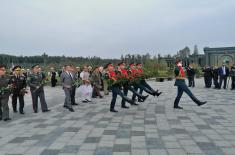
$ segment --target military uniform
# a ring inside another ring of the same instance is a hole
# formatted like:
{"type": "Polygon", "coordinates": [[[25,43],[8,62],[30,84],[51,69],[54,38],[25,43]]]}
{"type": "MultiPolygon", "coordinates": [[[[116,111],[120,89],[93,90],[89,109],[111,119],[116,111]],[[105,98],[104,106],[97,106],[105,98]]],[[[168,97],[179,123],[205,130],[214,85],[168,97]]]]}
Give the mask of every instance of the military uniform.
{"type": "Polygon", "coordinates": [[[12,100],[12,105],[14,113],[15,112],[17,112],[17,98],[19,98],[19,104],[20,102],[19,110],[21,114],[24,114],[23,110],[24,106],[24,96],[26,92],[26,85],[27,87],[26,81],[26,77],[23,75],[15,75],[11,76],[11,78],[10,83],[14,85],[12,100]]]}
{"type": "Polygon", "coordinates": [[[38,98],[40,99],[42,112],[46,112],[49,111],[45,100],[44,87],[43,89],[44,84],[43,83],[44,75],[40,73],[33,73],[29,75],[27,79],[28,84],[30,88],[31,96],[32,94],[33,109],[36,114],[38,111],[38,98]]]}
{"type": "MultiPolygon", "coordinates": [[[[123,93],[121,90],[121,86],[119,84],[115,83],[110,86],[110,87],[112,91],[112,98],[110,106],[110,111],[113,112],[119,112],[115,110],[115,106],[117,95],[121,96],[122,98],[123,99],[131,104],[136,103],[133,101],[125,95],[123,93]]],[[[110,81],[111,79],[115,81],[119,80],[118,79],[117,74],[113,71],[109,70],[108,73],[110,81]]],[[[106,67],[107,65],[106,69],[107,68],[110,66],[112,66],[112,64],[107,64],[106,67]]]]}
{"type": "Polygon", "coordinates": [[[175,69],[175,78],[176,76],[175,86],[179,87],[178,88],[177,98],[176,96],[174,103],[174,108],[179,109],[183,109],[183,108],[179,106],[179,102],[183,94],[184,91],[198,106],[200,106],[206,103],[207,102],[202,102],[200,101],[195,97],[187,86],[185,82],[185,78],[186,78],[185,72],[182,66],[177,66],[175,69]]]}
{"type": "Polygon", "coordinates": [[[96,72],[94,71],[91,76],[93,88],[92,97],[95,98],[96,96],[100,96],[98,97],[102,98],[102,95],[100,94],[100,90],[102,86],[101,83],[101,77],[99,72],[96,72]]]}
{"type": "Polygon", "coordinates": [[[2,120],[2,119],[6,121],[6,120],[10,120],[9,115],[9,108],[8,103],[10,92],[8,91],[3,91],[4,88],[7,88],[10,83],[10,77],[5,76],[1,76],[3,77],[0,77],[0,90],[1,88],[0,97],[0,120],[2,120]]]}

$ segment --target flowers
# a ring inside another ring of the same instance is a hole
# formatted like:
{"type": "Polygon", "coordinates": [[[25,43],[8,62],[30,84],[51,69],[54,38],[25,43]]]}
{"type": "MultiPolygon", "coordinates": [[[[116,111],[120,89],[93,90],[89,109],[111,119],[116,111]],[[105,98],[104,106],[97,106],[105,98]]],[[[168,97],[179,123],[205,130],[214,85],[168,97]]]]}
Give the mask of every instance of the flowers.
{"type": "Polygon", "coordinates": [[[9,86],[0,88],[0,95],[11,94],[13,90],[13,85],[7,85],[9,86]]]}
{"type": "Polygon", "coordinates": [[[82,85],[83,83],[84,82],[80,79],[79,79],[75,81],[74,82],[72,86],[74,86],[78,87],[82,85]]]}

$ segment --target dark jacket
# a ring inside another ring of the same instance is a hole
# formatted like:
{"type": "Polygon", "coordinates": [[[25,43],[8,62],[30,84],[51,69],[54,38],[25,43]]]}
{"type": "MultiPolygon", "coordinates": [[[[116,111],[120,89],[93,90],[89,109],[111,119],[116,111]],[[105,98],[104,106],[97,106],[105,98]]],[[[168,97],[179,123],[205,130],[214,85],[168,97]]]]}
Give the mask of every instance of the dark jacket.
{"type": "Polygon", "coordinates": [[[218,70],[218,75],[220,76],[229,76],[229,68],[227,67],[225,67],[225,73],[226,71],[225,75],[223,74],[223,70],[221,66],[218,70]]]}

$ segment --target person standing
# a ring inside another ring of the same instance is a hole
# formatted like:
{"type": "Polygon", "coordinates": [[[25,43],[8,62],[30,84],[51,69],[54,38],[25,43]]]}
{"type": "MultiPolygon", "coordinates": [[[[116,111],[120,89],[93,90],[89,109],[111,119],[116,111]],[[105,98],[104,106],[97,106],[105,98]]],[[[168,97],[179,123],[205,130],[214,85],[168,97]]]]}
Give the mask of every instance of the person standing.
{"type": "Polygon", "coordinates": [[[72,79],[73,85],[72,86],[71,101],[72,105],[78,105],[78,103],[76,103],[75,98],[77,86],[74,84],[78,79],[77,72],[77,70],[75,66],[71,66],[71,70],[70,71],[72,79]]]}
{"type": "Polygon", "coordinates": [[[93,87],[92,97],[95,98],[98,96],[100,97],[98,98],[103,98],[103,97],[100,92],[101,86],[102,88],[101,83],[101,79],[99,69],[99,67],[95,67],[93,72],[91,76],[92,83],[93,87]]]}
{"type": "Polygon", "coordinates": [[[72,70],[70,65],[65,65],[64,67],[64,71],[62,72],[60,76],[61,80],[61,84],[63,88],[65,95],[64,109],[65,108],[67,108],[70,112],[74,112],[74,109],[72,107],[72,103],[71,99],[72,93],[73,81],[71,71],[72,70]]]}
{"type": "Polygon", "coordinates": [[[218,76],[218,67],[216,66],[214,66],[212,70],[213,79],[214,87],[215,85],[214,89],[219,89],[218,76]]]}
{"type": "Polygon", "coordinates": [[[210,66],[206,65],[202,71],[204,72],[204,77],[205,87],[207,88],[211,88],[212,82],[212,70],[210,66]]]}
{"type": "Polygon", "coordinates": [[[24,109],[23,111],[24,105],[24,96],[26,92],[27,94],[26,87],[27,87],[26,78],[21,72],[21,66],[16,66],[12,69],[13,71],[13,75],[11,77],[10,82],[13,86],[14,85],[12,98],[12,102],[13,112],[16,113],[17,111],[17,100],[19,97],[19,110],[20,114],[24,114],[24,109]]]}
{"type": "Polygon", "coordinates": [[[190,64],[188,68],[187,69],[188,81],[189,83],[188,87],[195,87],[195,80],[194,80],[196,72],[195,74],[195,70],[191,64],[190,64]]]}
{"type": "Polygon", "coordinates": [[[218,70],[219,78],[219,88],[220,90],[223,82],[224,82],[223,88],[226,89],[227,85],[227,79],[229,75],[229,68],[225,66],[227,65],[224,63],[223,64],[218,70]]]}
{"type": "Polygon", "coordinates": [[[93,92],[90,81],[90,76],[91,76],[88,70],[88,67],[86,65],[83,67],[83,71],[80,74],[80,78],[82,79],[83,83],[79,88],[80,89],[78,89],[81,94],[83,98],[82,102],[84,103],[91,102],[92,90],[93,92]]]}
{"type": "Polygon", "coordinates": [[[10,82],[10,78],[6,76],[6,66],[1,64],[0,65],[0,120],[2,120],[7,121],[12,119],[9,116],[9,108],[8,103],[10,92],[8,91],[10,82]]]}
{"type": "Polygon", "coordinates": [[[51,87],[55,87],[57,83],[57,79],[56,78],[57,74],[54,68],[52,66],[51,68],[51,73],[50,71],[51,81],[51,87]]]}
{"type": "Polygon", "coordinates": [[[177,86],[178,90],[178,92],[174,102],[174,109],[183,109],[183,108],[179,106],[179,102],[184,92],[199,106],[203,105],[207,103],[206,101],[204,102],[199,101],[192,93],[187,86],[185,82],[186,75],[184,69],[182,65],[182,61],[180,60],[178,60],[177,62],[176,60],[175,76],[176,80],[174,85],[177,86]]]}
{"type": "Polygon", "coordinates": [[[235,88],[235,62],[231,68],[230,72],[231,78],[231,90],[234,90],[235,88]]]}
{"type": "Polygon", "coordinates": [[[32,101],[33,109],[34,113],[38,113],[38,98],[40,99],[41,107],[42,112],[47,112],[51,111],[49,110],[45,99],[44,88],[44,79],[45,79],[44,75],[40,72],[41,70],[40,66],[37,64],[32,66],[32,73],[27,77],[27,81],[28,85],[30,88],[31,95],[32,97],[32,101]]]}

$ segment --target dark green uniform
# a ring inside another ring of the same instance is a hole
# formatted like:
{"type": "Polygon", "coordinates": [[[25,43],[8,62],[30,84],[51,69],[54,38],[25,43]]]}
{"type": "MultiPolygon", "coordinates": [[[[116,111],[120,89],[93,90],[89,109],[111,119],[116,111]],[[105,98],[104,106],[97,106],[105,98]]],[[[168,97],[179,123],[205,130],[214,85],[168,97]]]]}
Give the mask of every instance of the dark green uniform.
{"type": "Polygon", "coordinates": [[[39,73],[33,73],[29,75],[27,79],[28,84],[30,88],[31,96],[32,94],[33,109],[36,114],[38,111],[38,98],[40,99],[42,112],[47,112],[48,110],[47,105],[45,99],[44,90],[43,85],[44,87],[43,80],[43,74],[39,73]]]}
{"type": "Polygon", "coordinates": [[[24,104],[24,96],[26,92],[26,85],[27,87],[26,81],[26,77],[23,75],[14,75],[12,76],[11,77],[10,83],[14,85],[12,100],[12,105],[14,113],[15,112],[17,112],[17,98],[19,98],[19,104],[20,102],[19,110],[21,114],[25,113],[23,112],[24,104]]]}
{"type": "Polygon", "coordinates": [[[1,88],[0,95],[0,119],[2,120],[9,119],[9,110],[8,103],[10,92],[5,89],[6,88],[7,88],[10,82],[10,77],[5,76],[1,76],[3,77],[0,77],[0,90],[1,88]]]}

